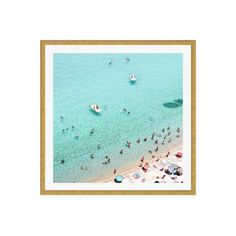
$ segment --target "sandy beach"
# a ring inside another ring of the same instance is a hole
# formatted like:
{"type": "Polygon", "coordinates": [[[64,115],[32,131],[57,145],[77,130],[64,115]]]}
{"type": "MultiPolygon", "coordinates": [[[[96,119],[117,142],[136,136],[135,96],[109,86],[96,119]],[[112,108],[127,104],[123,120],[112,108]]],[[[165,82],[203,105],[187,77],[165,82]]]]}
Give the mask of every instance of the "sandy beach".
{"type": "Polygon", "coordinates": [[[153,183],[156,181],[160,183],[165,183],[169,182],[176,183],[181,183],[182,179],[182,174],[177,175],[173,173],[173,168],[178,168],[183,169],[183,157],[179,158],[175,156],[177,152],[182,152],[182,145],[180,145],[175,147],[168,151],[162,153],[153,159],[151,154],[142,161],[141,160],[137,162],[136,166],[128,170],[121,172],[117,172],[113,174],[106,178],[100,179],[95,182],[99,183],[115,183],[114,179],[117,175],[121,175],[124,179],[123,179],[122,183],[153,183]],[[143,169],[144,166],[148,167],[147,169],[143,169]]]}

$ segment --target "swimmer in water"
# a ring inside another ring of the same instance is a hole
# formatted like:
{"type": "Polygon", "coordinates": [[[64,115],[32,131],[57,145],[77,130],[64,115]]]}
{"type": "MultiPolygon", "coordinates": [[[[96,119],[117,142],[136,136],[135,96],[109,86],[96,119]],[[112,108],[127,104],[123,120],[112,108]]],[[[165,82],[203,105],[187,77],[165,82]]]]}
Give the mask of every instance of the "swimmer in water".
{"type": "Polygon", "coordinates": [[[62,120],[65,118],[61,115],[60,118],[62,120]]]}
{"type": "Polygon", "coordinates": [[[159,151],[158,150],[158,145],[157,148],[156,147],[155,152],[159,151]]]}
{"type": "Polygon", "coordinates": [[[165,132],[165,129],[163,127],[162,132],[165,132]]]}
{"type": "Polygon", "coordinates": [[[109,66],[112,65],[112,59],[108,64],[109,66]]]}
{"type": "Polygon", "coordinates": [[[152,153],[151,149],[150,151],[149,149],[149,153],[152,153]]]}
{"type": "Polygon", "coordinates": [[[101,148],[100,144],[98,144],[97,147],[99,150],[101,148]]]}
{"type": "Polygon", "coordinates": [[[171,129],[169,128],[171,127],[167,127],[167,130],[171,129]]]}
{"type": "Polygon", "coordinates": [[[77,141],[79,137],[77,136],[75,136],[75,138],[77,141]]]}
{"type": "Polygon", "coordinates": [[[94,130],[93,128],[90,132],[90,135],[93,135],[94,134],[94,130]]]}
{"type": "Polygon", "coordinates": [[[171,142],[171,138],[167,141],[170,143],[171,142]]]}
{"type": "Polygon", "coordinates": [[[124,149],[120,150],[120,154],[123,154],[123,150],[124,149]]]}
{"type": "Polygon", "coordinates": [[[129,114],[130,114],[130,112],[126,113],[129,114]]]}
{"type": "Polygon", "coordinates": [[[148,141],[147,140],[147,138],[144,138],[144,142],[148,141]]]}
{"type": "Polygon", "coordinates": [[[128,112],[127,111],[124,107],[123,110],[124,112],[128,112]]]}
{"type": "Polygon", "coordinates": [[[155,144],[158,144],[158,140],[157,141],[156,139],[155,144]]]}
{"type": "Polygon", "coordinates": [[[106,154],[105,158],[108,159],[109,158],[106,154]]]}
{"type": "Polygon", "coordinates": [[[153,138],[155,135],[155,131],[152,135],[153,138]]]}
{"type": "Polygon", "coordinates": [[[130,147],[132,146],[130,142],[128,145],[127,143],[127,147],[130,148],[132,148],[130,147]]]}
{"type": "Polygon", "coordinates": [[[65,133],[65,129],[63,129],[62,131],[63,135],[65,133]]]}
{"type": "Polygon", "coordinates": [[[127,62],[131,60],[128,58],[125,59],[127,62]]]}
{"type": "Polygon", "coordinates": [[[74,126],[70,127],[73,129],[71,130],[74,130],[74,126]]]}
{"type": "Polygon", "coordinates": [[[62,159],[60,163],[63,164],[66,162],[62,159]]]}
{"type": "Polygon", "coordinates": [[[91,159],[94,159],[94,155],[92,153],[90,156],[91,159]]]}
{"type": "Polygon", "coordinates": [[[140,138],[135,142],[140,143],[140,138]]]}

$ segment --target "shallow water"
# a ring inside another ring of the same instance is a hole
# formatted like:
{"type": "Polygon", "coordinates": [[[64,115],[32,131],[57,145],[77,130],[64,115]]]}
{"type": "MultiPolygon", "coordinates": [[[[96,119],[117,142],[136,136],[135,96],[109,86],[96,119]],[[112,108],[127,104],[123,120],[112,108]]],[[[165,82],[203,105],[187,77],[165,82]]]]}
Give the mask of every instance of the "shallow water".
{"type": "Polygon", "coordinates": [[[157,146],[151,138],[152,132],[161,133],[162,137],[155,136],[154,140],[158,139],[159,152],[181,142],[182,136],[177,141],[176,134],[177,127],[182,128],[182,105],[175,108],[168,108],[162,105],[182,98],[182,54],[163,54],[159,53],[151,54],[70,54],[54,54],[54,124],[53,128],[54,162],[54,182],[90,182],[104,177],[111,174],[116,167],[118,173],[128,167],[137,163],[141,156],[149,154],[148,150],[154,150],[157,146]],[[99,114],[94,113],[88,106],[94,103],[98,103],[103,111],[99,114]],[[171,135],[167,136],[166,141],[171,136],[171,142],[161,145],[168,126],[170,126],[171,135]],[[132,84],[129,80],[129,76],[132,72],[136,75],[137,81],[132,84]],[[105,165],[103,163],[106,155],[110,158],[111,162],[105,165]],[[125,146],[127,140],[132,143],[131,149],[125,146]],[[138,138],[142,139],[140,143],[135,143],[138,138]],[[95,159],[89,158],[92,153],[95,159]],[[165,134],[160,131],[165,128],[165,134]],[[146,137],[148,138],[146,142],[142,141],[146,137]],[[92,128],[95,132],[90,135],[92,128]],[[101,149],[96,148],[100,143],[101,149]],[[88,168],[82,170],[80,166],[88,168]],[[124,112],[123,108],[131,113],[124,112]],[[118,153],[123,149],[123,154],[118,153]],[[130,61],[124,59],[129,57],[130,61]],[[65,161],[61,165],[61,160],[65,161]]]}

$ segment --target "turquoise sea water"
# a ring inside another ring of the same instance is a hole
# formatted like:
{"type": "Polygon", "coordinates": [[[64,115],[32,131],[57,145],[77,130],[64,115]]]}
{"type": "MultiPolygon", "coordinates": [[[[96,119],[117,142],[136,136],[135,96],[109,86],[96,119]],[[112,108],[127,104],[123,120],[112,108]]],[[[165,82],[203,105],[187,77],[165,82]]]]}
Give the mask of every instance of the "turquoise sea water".
{"type": "Polygon", "coordinates": [[[54,57],[53,93],[54,117],[53,134],[54,156],[54,182],[90,182],[111,175],[114,169],[117,168],[117,174],[128,167],[136,165],[141,156],[148,156],[150,149],[155,156],[163,150],[182,142],[182,137],[176,139],[176,130],[178,126],[182,130],[182,106],[174,108],[169,108],[162,105],[183,98],[182,91],[182,54],[174,53],[158,53],[148,54],[144,53],[126,54],[82,54],[56,53],[54,57]],[[171,135],[166,138],[167,141],[171,137],[170,143],[161,144],[165,134],[161,131],[165,127],[165,133],[168,126],[170,126],[171,135]],[[88,105],[98,103],[102,110],[100,114],[95,114],[88,105]],[[129,80],[129,76],[133,72],[138,80],[132,84],[129,80]],[[158,140],[158,146],[151,138],[153,132],[160,133],[162,137],[155,136],[154,140],[158,140]],[[106,154],[110,159],[110,164],[102,164],[106,159],[106,154]],[[131,148],[126,147],[126,141],[133,143],[131,148]],[[135,142],[138,138],[142,139],[140,143],[135,142]],[[124,112],[123,107],[131,113],[124,112]],[[159,146],[158,152],[153,151],[159,146]],[[89,134],[94,128],[94,134],[89,134]],[[147,136],[147,142],[142,141],[147,136]],[[97,144],[101,144],[98,150],[97,144]],[[119,153],[123,148],[123,154],[119,153]],[[93,153],[93,159],[89,156],[93,153]]]}

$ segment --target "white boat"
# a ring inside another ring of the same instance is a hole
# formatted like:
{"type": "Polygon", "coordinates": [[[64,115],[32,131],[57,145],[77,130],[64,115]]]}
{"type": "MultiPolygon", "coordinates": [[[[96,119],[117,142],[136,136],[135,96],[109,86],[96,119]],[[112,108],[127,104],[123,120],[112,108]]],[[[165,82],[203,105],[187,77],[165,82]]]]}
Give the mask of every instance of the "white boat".
{"type": "Polygon", "coordinates": [[[91,109],[98,113],[102,112],[101,111],[101,110],[97,104],[93,104],[89,106],[91,109]]]}
{"type": "Polygon", "coordinates": [[[131,74],[130,77],[129,77],[131,82],[135,82],[136,80],[136,76],[133,74],[131,74]]]}

